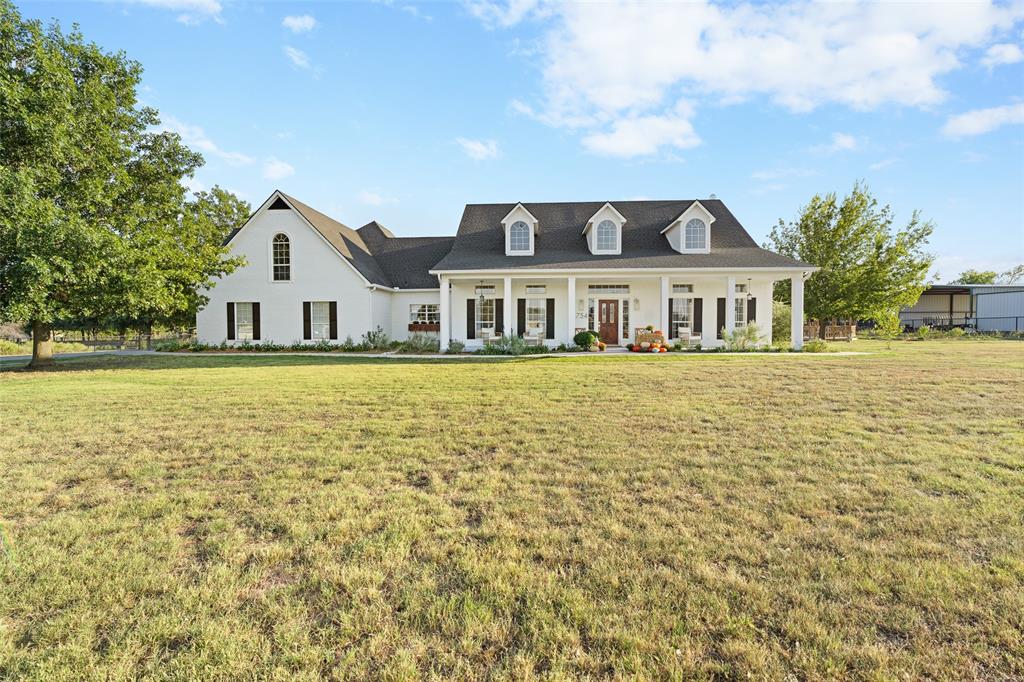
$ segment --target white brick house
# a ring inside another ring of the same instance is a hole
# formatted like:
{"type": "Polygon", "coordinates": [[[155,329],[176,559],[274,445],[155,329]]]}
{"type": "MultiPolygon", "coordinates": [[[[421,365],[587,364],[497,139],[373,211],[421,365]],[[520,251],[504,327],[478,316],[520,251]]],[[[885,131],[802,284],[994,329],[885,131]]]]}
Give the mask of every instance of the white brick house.
{"type": "MultiPolygon", "coordinates": [[[[197,320],[199,340],[209,343],[275,342],[280,343],[355,340],[378,327],[397,340],[416,332],[436,334],[444,348],[452,338],[473,346],[509,332],[546,345],[568,344],[579,329],[594,329],[608,344],[627,344],[639,329],[652,325],[672,338],[688,338],[709,348],[720,344],[721,331],[756,323],[766,342],[771,340],[772,289],[776,280],[791,280],[793,287],[792,329],[802,331],[803,281],[816,268],[760,248],[720,200],[483,204],[467,205],[455,237],[397,238],[375,221],[355,230],[276,190],[228,241],[232,253],[244,255],[248,264],[217,282],[197,320]]],[[[792,336],[800,346],[801,331],[792,336]]]]}

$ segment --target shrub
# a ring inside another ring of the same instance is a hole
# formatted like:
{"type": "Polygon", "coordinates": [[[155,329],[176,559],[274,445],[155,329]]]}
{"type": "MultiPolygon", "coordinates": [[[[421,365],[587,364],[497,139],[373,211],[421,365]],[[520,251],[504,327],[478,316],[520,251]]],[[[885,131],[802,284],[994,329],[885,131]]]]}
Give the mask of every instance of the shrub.
{"type": "Polygon", "coordinates": [[[729,351],[744,351],[751,350],[757,347],[761,339],[759,330],[756,324],[748,324],[744,326],[736,329],[732,332],[724,331],[722,336],[725,349],[729,351]]]}
{"type": "Polygon", "coordinates": [[[573,340],[575,345],[585,350],[588,350],[599,341],[599,336],[593,331],[584,330],[575,334],[573,340]]]}
{"type": "Polygon", "coordinates": [[[522,355],[526,350],[527,346],[523,338],[515,335],[504,335],[488,343],[478,352],[484,355],[522,355]]]}
{"type": "Polygon", "coordinates": [[[921,340],[927,339],[931,334],[932,330],[930,326],[926,325],[921,325],[915,332],[918,339],[921,340]]]}
{"type": "Polygon", "coordinates": [[[387,333],[378,325],[375,330],[364,333],[360,344],[361,349],[370,350],[388,350],[390,347],[390,339],[387,333]]]}
{"type": "Polygon", "coordinates": [[[773,302],[772,307],[772,335],[773,341],[786,341],[790,340],[791,334],[791,305],[779,302],[773,302]]]}
{"type": "Polygon", "coordinates": [[[453,339],[451,339],[445,352],[449,354],[458,354],[463,352],[465,348],[465,344],[463,342],[453,339]]]}
{"type": "Polygon", "coordinates": [[[402,342],[399,348],[400,352],[415,353],[427,353],[439,351],[439,339],[420,333],[412,333],[406,341],[402,342]]]}
{"type": "Polygon", "coordinates": [[[834,352],[834,350],[826,341],[819,339],[813,339],[804,343],[802,350],[802,352],[809,353],[819,353],[834,352]]]}
{"type": "Polygon", "coordinates": [[[956,338],[961,337],[965,335],[965,330],[961,327],[955,327],[950,329],[948,333],[950,337],[956,338]]]}

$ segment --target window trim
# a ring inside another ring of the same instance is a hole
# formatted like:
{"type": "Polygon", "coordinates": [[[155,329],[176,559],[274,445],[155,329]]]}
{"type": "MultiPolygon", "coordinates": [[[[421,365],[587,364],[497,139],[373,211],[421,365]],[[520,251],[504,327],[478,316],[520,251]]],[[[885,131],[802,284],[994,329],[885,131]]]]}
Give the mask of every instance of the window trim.
{"type": "Polygon", "coordinates": [[[534,250],[533,235],[533,229],[526,220],[518,219],[509,224],[506,230],[506,251],[507,255],[532,255],[534,250]],[[527,249],[514,249],[512,246],[512,235],[513,229],[520,225],[526,228],[527,240],[527,249]]]}
{"type": "Polygon", "coordinates": [[[591,252],[596,255],[613,255],[621,253],[621,230],[622,226],[610,218],[606,218],[601,220],[598,224],[594,226],[593,243],[594,248],[591,252]],[[614,231],[614,246],[611,248],[602,248],[600,245],[600,237],[601,227],[609,223],[614,231]]]}
{"type": "Polygon", "coordinates": [[[294,282],[293,274],[295,269],[295,258],[294,239],[291,233],[287,230],[275,229],[271,237],[268,241],[268,281],[273,284],[289,284],[294,282]],[[288,254],[289,252],[288,271],[289,275],[288,279],[275,279],[274,274],[274,241],[278,235],[283,235],[288,241],[288,254]]]}
{"type": "Polygon", "coordinates": [[[539,332],[530,338],[547,339],[547,298],[543,297],[525,298],[525,331],[526,335],[530,335],[531,325],[535,328],[539,328],[539,332]],[[536,319],[537,310],[540,310],[540,316],[539,321],[536,319]],[[531,311],[535,315],[531,319],[531,311]]]}
{"type": "Polygon", "coordinates": [[[705,219],[696,216],[692,216],[683,223],[681,239],[682,252],[697,253],[703,253],[709,251],[709,223],[705,219]],[[698,247],[693,247],[687,246],[687,232],[691,223],[698,220],[703,226],[703,245],[698,247]]]}
{"type": "Polygon", "coordinates": [[[235,336],[234,341],[238,343],[254,342],[254,328],[253,301],[241,301],[233,303],[235,309],[234,312],[235,336]],[[248,306],[249,312],[249,318],[248,325],[249,329],[247,338],[243,338],[241,331],[242,327],[240,310],[240,306],[248,306]]]}

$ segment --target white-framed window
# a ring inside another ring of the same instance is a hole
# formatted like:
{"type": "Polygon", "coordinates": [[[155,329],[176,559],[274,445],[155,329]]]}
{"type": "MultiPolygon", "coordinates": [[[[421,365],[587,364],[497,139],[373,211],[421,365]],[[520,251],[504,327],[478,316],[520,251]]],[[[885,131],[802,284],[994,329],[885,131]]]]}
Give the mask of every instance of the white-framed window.
{"type": "Polygon", "coordinates": [[[693,294],[693,284],[673,284],[672,289],[674,294],[693,294]]]}
{"type": "Polygon", "coordinates": [[[673,332],[677,332],[679,328],[683,328],[692,329],[693,302],[691,298],[685,297],[673,297],[672,314],[672,318],[671,323],[673,332]]]}
{"type": "Polygon", "coordinates": [[[620,311],[622,328],[621,337],[621,341],[624,341],[630,338],[629,329],[629,307],[630,303],[628,298],[623,298],[620,302],[620,311]]]}
{"type": "Polygon", "coordinates": [[[525,288],[526,295],[538,295],[542,296],[546,294],[546,285],[527,285],[525,288]]]}
{"type": "Polygon", "coordinates": [[[588,285],[588,294],[596,296],[605,295],[609,296],[616,295],[621,295],[628,296],[630,292],[629,285],[603,284],[599,285],[588,285]]]}
{"type": "Polygon", "coordinates": [[[235,339],[239,341],[249,341],[253,340],[253,304],[250,302],[235,302],[235,339]]]}
{"type": "Polygon", "coordinates": [[[427,303],[429,304],[409,304],[409,321],[413,324],[439,324],[439,304],[427,303]]]}
{"type": "Polygon", "coordinates": [[[330,338],[330,306],[329,302],[323,301],[315,301],[310,303],[311,337],[314,340],[326,340],[330,338]]]}
{"type": "Polygon", "coordinates": [[[707,248],[707,236],[706,232],[707,228],[706,223],[702,220],[698,218],[694,218],[686,222],[684,236],[684,248],[687,250],[702,250],[707,248]]]}
{"type": "Polygon", "coordinates": [[[745,327],[746,322],[746,308],[748,288],[746,284],[737,284],[735,287],[735,328],[745,327]]]}
{"type": "Polygon", "coordinates": [[[528,252],[531,250],[530,245],[531,234],[529,225],[523,221],[515,221],[509,228],[509,252],[528,252]]]}
{"type": "Polygon", "coordinates": [[[602,220],[596,228],[596,251],[618,251],[618,226],[611,220],[602,220]]]}
{"type": "Polygon", "coordinates": [[[290,270],[291,266],[290,251],[290,241],[286,234],[279,233],[274,236],[272,243],[272,277],[273,281],[290,281],[290,270]]]}
{"type": "Polygon", "coordinates": [[[477,298],[475,308],[475,322],[476,338],[484,338],[482,330],[487,329],[494,330],[496,325],[495,289],[492,285],[491,287],[476,287],[477,298]],[[483,296],[482,300],[478,297],[483,296]]]}
{"type": "Polygon", "coordinates": [[[540,298],[526,299],[526,335],[533,337],[546,338],[546,333],[547,304],[546,299],[540,298]]]}

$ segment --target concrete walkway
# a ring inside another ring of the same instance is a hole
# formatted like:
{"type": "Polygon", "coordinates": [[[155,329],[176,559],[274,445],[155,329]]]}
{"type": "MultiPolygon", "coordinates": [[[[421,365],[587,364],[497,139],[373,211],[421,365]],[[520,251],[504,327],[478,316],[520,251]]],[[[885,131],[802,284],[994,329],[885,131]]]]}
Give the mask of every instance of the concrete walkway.
{"type": "MultiPolygon", "coordinates": [[[[662,354],[642,353],[630,353],[626,348],[614,348],[598,353],[562,353],[558,352],[515,356],[505,355],[484,355],[410,354],[391,351],[380,353],[358,352],[288,351],[272,352],[236,351],[180,352],[137,351],[121,350],[102,350],[89,352],[59,353],[53,356],[58,359],[70,359],[103,355],[126,356],[152,356],[197,357],[237,356],[260,357],[290,356],[297,357],[403,359],[426,360],[475,360],[529,358],[587,357],[594,356],[601,357],[627,355],[666,357],[679,356],[702,357],[725,356],[811,356],[834,357],[868,355],[872,353],[860,351],[842,351],[826,353],[803,353],[701,352],[697,351],[680,353],[672,352],[662,354]]],[[[0,363],[28,363],[31,359],[30,355],[0,356],[0,363]]]]}

